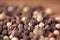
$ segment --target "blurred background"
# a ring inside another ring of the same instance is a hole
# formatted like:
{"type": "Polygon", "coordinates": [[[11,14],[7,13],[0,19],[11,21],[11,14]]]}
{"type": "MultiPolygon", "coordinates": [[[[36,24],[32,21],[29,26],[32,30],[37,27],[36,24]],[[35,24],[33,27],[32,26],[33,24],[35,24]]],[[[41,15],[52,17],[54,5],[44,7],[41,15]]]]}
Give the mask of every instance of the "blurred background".
{"type": "Polygon", "coordinates": [[[0,0],[0,6],[1,4],[12,5],[16,5],[20,6],[24,5],[33,6],[37,6],[41,5],[45,8],[49,8],[49,7],[53,9],[54,10],[56,14],[53,15],[60,16],[59,13],[60,15],[60,0],[0,0]]]}

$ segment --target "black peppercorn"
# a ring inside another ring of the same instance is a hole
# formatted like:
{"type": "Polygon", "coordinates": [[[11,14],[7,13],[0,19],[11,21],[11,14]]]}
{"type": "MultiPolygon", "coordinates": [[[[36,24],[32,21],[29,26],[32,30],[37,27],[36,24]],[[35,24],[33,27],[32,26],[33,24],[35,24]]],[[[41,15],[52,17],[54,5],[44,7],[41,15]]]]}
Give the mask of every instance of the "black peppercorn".
{"type": "Polygon", "coordinates": [[[4,35],[8,35],[8,31],[7,30],[3,30],[2,33],[4,35]]]}

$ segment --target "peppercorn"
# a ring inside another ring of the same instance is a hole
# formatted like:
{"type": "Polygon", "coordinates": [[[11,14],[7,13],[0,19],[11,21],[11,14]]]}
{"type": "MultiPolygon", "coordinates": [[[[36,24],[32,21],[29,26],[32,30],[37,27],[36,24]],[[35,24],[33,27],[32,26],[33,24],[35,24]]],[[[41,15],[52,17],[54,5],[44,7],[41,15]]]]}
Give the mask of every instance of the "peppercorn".
{"type": "Polygon", "coordinates": [[[46,14],[51,15],[53,12],[54,11],[50,8],[47,8],[45,11],[46,14]]]}
{"type": "Polygon", "coordinates": [[[0,20],[4,20],[6,17],[5,12],[2,12],[0,15],[0,20]]]}
{"type": "Polygon", "coordinates": [[[7,30],[3,30],[2,33],[4,35],[8,35],[8,31],[7,30]]]}
{"type": "Polygon", "coordinates": [[[45,37],[45,40],[49,40],[49,38],[47,37],[45,37]]]}
{"type": "Polygon", "coordinates": [[[3,40],[9,40],[11,39],[7,36],[5,36],[4,35],[3,40]]]}
{"type": "Polygon", "coordinates": [[[40,36],[39,40],[44,40],[44,36],[40,36]]]}
{"type": "Polygon", "coordinates": [[[21,21],[22,19],[22,21],[26,21],[26,17],[22,17],[21,21]]]}
{"type": "Polygon", "coordinates": [[[13,37],[11,40],[19,40],[17,37],[13,37]]]}
{"type": "Polygon", "coordinates": [[[37,17],[36,21],[37,20],[39,22],[43,21],[43,16],[38,14],[37,17]]]}
{"type": "Polygon", "coordinates": [[[55,36],[54,35],[53,33],[49,33],[48,37],[50,38],[55,36]]]}
{"type": "Polygon", "coordinates": [[[55,17],[55,20],[59,22],[60,22],[60,17],[55,17]]]}
{"type": "Polygon", "coordinates": [[[39,27],[43,28],[45,25],[42,21],[39,25],[39,27]]]}
{"type": "Polygon", "coordinates": [[[60,24],[56,24],[55,27],[58,29],[60,29],[60,24]]]}
{"type": "Polygon", "coordinates": [[[59,30],[54,30],[53,34],[54,32],[54,36],[55,34],[56,36],[60,34],[59,30]]]}
{"type": "Polygon", "coordinates": [[[7,30],[7,26],[5,25],[3,25],[3,30],[7,30]]]}
{"type": "Polygon", "coordinates": [[[55,38],[51,37],[53,38],[48,39],[51,40],[55,40],[55,38]]]}
{"type": "Polygon", "coordinates": [[[8,27],[12,25],[12,23],[11,22],[7,22],[7,24],[6,24],[8,27]]]}
{"type": "Polygon", "coordinates": [[[22,13],[27,13],[28,12],[30,8],[26,6],[24,8],[23,6],[22,13]]]}

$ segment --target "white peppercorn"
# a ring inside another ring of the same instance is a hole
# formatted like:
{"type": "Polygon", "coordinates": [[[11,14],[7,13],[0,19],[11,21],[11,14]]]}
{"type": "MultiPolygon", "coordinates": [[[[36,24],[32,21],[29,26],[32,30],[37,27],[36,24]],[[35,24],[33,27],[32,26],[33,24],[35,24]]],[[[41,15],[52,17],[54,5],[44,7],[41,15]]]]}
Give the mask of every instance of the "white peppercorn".
{"type": "Polygon", "coordinates": [[[37,19],[38,23],[39,22],[43,21],[43,17],[42,16],[38,16],[37,19]]]}
{"type": "Polygon", "coordinates": [[[53,34],[54,32],[54,36],[55,34],[56,36],[60,34],[60,32],[58,30],[54,30],[53,34]]]}
{"type": "Polygon", "coordinates": [[[22,17],[22,19],[20,20],[25,21],[26,19],[26,17],[22,17]]]}
{"type": "Polygon", "coordinates": [[[55,40],[55,38],[51,38],[48,40],[55,40]]]}
{"type": "Polygon", "coordinates": [[[49,38],[47,37],[45,37],[45,40],[49,40],[49,38]]]}
{"type": "Polygon", "coordinates": [[[44,36],[40,36],[39,40],[44,40],[45,39],[44,36]]]}
{"type": "Polygon", "coordinates": [[[17,37],[13,37],[11,40],[19,40],[17,37]]]}
{"type": "Polygon", "coordinates": [[[13,7],[11,6],[9,6],[7,10],[8,11],[13,11],[13,7]]]}
{"type": "Polygon", "coordinates": [[[41,28],[45,26],[45,24],[41,22],[40,24],[39,22],[39,27],[41,27],[41,28]]]}
{"type": "Polygon", "coordinates": [[[11,22],[7,22],[7,24],[6,24],[8,27],[12,25],[12,23],[11,22]]]}
{"type": "Polygon", "coordinates": [[[5,36],[4,35],[3,40],[9,40],[11,39],[7,36],[5,36]]]}
{"type": "Polygon", "coordinates": [[[39,25],[35,25],[35,29],[38,29],[39,27],[39,25]]]}
{"type": "Polygon", "coordinates": [[[25,6],[27,7],[23,7],[22,12],[26,13],[27,12],[29,11],[29,7],[25,6]]]}
{"type": "Polygon", "coordinates": [[[3,11],[0,15],[0,19],[3,20],[7,17],[6,16],[4,12],[3,11]]]}
{"type": "Polygon", "coordinates": [[[60,22],[60,17],[55,17],[55,20],[59,22],[60,22]]]}
{"type": "Polygon", "coordinates": [[[45,11],[45,13],[50,15],[51,13],[52,15],[53,11],[51,8],[47,8],[45,11]]]}

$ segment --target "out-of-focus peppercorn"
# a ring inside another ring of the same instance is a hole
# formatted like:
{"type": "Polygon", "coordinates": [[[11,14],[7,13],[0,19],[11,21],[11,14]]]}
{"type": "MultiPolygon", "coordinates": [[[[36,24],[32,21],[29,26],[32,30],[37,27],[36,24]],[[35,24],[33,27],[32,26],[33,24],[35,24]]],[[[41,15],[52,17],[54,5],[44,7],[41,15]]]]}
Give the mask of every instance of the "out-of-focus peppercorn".
{"type": "Polygon", "coordinates": [[[9,40],[11,39],[7,36],[5,36],[4,35],[3,40],[9,40]]]}

